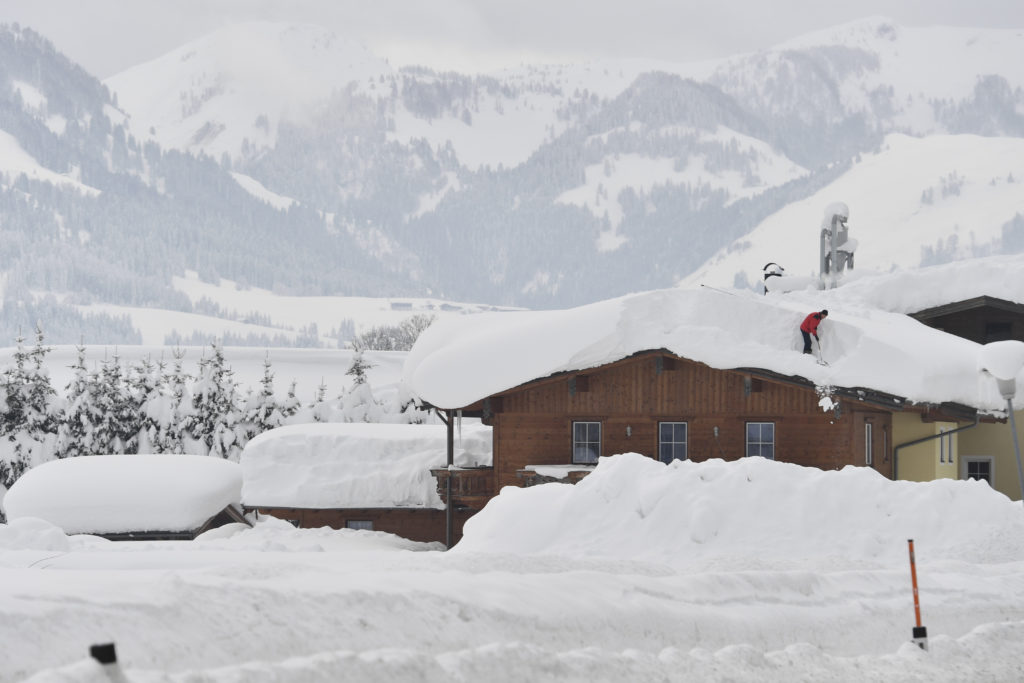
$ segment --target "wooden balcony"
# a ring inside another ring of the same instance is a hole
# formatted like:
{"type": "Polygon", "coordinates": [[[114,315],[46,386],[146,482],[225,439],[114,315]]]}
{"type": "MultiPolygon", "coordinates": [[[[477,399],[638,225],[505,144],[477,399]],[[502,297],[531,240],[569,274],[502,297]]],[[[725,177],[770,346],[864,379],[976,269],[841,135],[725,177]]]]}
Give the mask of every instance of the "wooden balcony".
{"type": "Polygon", "coordinates": [[[492,467],[480,467],[478,468],[455,468],[450,470],[446,468],[431,469],[431,473],[437,479],[437,490],[443,502],[447,505],[447,488],[449,477],[451,480],[453,505],[455,510],[480,510],[495,494],[494,474],[492,467]]]}

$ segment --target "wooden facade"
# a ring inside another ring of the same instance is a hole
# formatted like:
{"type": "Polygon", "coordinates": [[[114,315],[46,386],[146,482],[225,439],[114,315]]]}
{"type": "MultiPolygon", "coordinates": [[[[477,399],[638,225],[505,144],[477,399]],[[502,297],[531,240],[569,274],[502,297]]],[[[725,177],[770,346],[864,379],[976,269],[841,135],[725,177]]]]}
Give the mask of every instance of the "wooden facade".
{"type": "MultiPolygon", "coordinates": [[[[261,515],[273,516],[290,522],[300,528],[317,528],[325,526],[336,529],[355,527],[392,533],[413,541],[426,542],[444,542],[446,535],[446,511],[441,509],[395,508],[341,508],[337,509],[270,507],[246,508],[261,515]]],[[[461,539],[463,524],[476,510],[454,511],[453,519],[454,539],[461,539]]]]}
{"type": "Polygon", "coordinates": [[[532,466],[573,464],[574,423],[583,422],[600,424],[600,456],[632,451],[658,459],[660,422],[685,423],[687,458],[698,461],[714,458],[734,460],[747,455],[748,423],[772,424],[774,459],[829,470],[851,465],[870,466],[885,476],[892,477],[892,412],[903,407],[895,400],[869,401],[867,392],[848,392],[849,396],[832,396],[832,409],[824,411],[813,385],[755,370],[720,370],[661,351],[644,352],[594,369],[543,378],[500,393],[472,407],[493,427],[494,490],[523,483],[523,472],[532,466]]]}

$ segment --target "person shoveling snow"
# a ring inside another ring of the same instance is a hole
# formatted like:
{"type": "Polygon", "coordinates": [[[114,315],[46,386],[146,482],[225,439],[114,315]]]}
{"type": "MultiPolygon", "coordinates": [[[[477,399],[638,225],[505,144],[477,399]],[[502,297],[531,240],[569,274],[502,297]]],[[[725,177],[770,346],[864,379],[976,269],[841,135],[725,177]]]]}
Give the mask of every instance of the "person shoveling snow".
{"type": "Polygon", "coordinates": [[[799,328],[804,341],[803,354],[812,354],[811,336],[815,340],[820,342],[818,335],[818,328],[820,324],[828,315],[828,310],[824,309],[817,312],[813,312],[805,317],[799,328]]]}

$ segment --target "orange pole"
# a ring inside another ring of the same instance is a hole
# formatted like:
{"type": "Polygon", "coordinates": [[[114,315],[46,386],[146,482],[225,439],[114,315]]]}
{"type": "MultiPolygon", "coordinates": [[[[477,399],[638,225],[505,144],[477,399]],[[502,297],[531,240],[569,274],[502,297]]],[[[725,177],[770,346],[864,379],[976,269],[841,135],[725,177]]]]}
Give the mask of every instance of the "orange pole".
{"type": "Polygon", "coordinates": [[[918,584],[917,580],[914,547],[914,541],[908,538],[910,563],[913,591],[913,595],[916,624],[918,628],[922,627],[920,610],[918,584]]]}

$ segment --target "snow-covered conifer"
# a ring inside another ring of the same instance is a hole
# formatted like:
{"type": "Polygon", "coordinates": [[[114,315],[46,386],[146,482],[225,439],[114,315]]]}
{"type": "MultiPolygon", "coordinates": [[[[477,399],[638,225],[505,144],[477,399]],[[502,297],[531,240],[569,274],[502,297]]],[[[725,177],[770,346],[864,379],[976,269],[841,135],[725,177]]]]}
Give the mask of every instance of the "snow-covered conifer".
{"type": "Polygon", "coordinates": [[[86,351],[84,346],[78,345],[75,365],[70,366],[74,374],[65,388],[65,396],[66,406],[63,417],[59,426],[56,447],[56,457],[61,458],[74,457],[91,454],[94,426],[100,421],[94,413],[92,390],[94,383],[90,378],[86,363],[86,351]]]}
{"type": "Polygon", "coordinates": [[[239,420],[237,401],[236,383],[233,378],[233,372],[226,364],[221,346],[214,341],[211,356],[200,360],[199,373],[193,386],[192,406],[193,410],[188,422],[190,435],[204,446],[207,454],[237,460],[240,453],[233,427],[239,420]]]}

